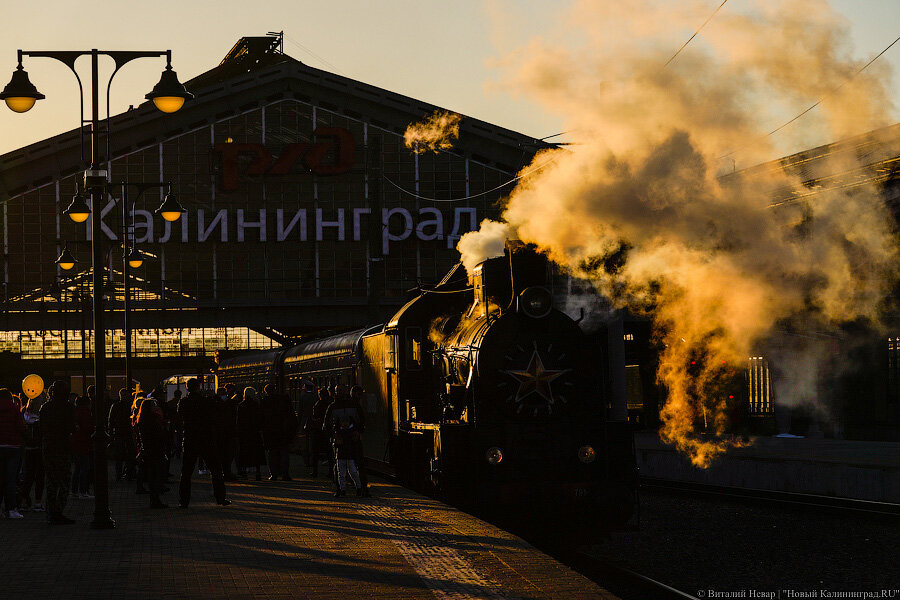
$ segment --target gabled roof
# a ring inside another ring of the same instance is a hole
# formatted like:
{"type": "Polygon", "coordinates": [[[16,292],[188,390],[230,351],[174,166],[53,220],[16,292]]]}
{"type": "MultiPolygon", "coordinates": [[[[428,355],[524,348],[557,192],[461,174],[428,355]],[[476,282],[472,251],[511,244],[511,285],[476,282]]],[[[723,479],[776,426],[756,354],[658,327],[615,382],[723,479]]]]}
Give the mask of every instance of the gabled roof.
{"type": "MultiPolygon", "coordinates": [[[[111,118],[111,154],[113,159],[279,100],[296,99],[345,116],[362,120],[401,136],[409,123],[417,121],[443,108],[306,65],[280,52],[272,37],[246,37],[239,40],[219,65],[184,84],[196,97],[175,114],[162,114],[148,102],[111,118]]],[[[0,156],[0,202],[82,171],[79,132],[75,129],[0,156]]],[[[544,142],[464,115],[460,127],[460,139],[454,151],[469,154],[474,160],[510,172],[516,172],[538,148],[552,147],[544,142]]]]}

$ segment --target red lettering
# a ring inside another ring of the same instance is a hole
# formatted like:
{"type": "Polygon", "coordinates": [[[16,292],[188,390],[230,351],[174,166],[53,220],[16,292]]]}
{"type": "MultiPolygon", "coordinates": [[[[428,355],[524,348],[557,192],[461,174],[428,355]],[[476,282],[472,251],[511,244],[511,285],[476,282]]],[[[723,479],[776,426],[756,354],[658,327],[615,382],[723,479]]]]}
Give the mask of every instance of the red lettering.
{"type": "Polygon", "coordinates": [[[267,175],[286,175],[294,165],[307,151],[310,145],[305,143],[295,143],[287,146],[278,158],[266,172],[267,175]]]}
{"type": "Polygon", "coordinates": [[[237,143],[227,143],[214,145],[214,151],[221,153],[222,175],[222,190],[231,191],[238,189],[238,164],[240,155],[253,155],[253,160],[245,172],[249,175],[257,175],[262,174],[271,162],[272,158],[268,150],[261,144],[237,143]]]}
{"type": "Polygon", "coordinates": [[[310,150],[305,157],[305,162],[312,172],[319,175],[336,175],[344,173],[352,169],[355,157],[352,134],[348,130],[341,128],[318,128],[313,132],[314,138],[332,138],[327,142],[317,142],[310,150]],[[333,148],[334,150],[335,164],[322,164],[323,160],[333,148]]]}
{"type": "Polygon", "coordinates": [[[351,132],[342,128],[324,127],[313,130],[314,144],[296,143],[287,145],[278,157],[274,160],[271,154],[262,144],[238,143],[216,144],[213,151],[221,154],[222,191],[233,191],[239,188],[239,175],[256,176],[280,176],[287,175],[301,159],[307,171],[316,175],[331,176],[346,173],[352,169],[355,159],[354,141],[351,132]],[[250,155],[252,160],[242,173],[239,157],[250,155]]]}

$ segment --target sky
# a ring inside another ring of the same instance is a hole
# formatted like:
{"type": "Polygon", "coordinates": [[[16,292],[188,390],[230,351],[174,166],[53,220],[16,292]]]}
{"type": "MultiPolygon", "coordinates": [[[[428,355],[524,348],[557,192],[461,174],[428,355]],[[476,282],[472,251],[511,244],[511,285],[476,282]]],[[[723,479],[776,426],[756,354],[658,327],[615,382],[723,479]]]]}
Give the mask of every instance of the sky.
{"type": "MultiPolygon", "coordinates": [[[[46,0],[39,5],[18,4],[7,10],[0,26],[0,86],[5,84],[16,65],[16,50],[173,50],[173,66],[183,82],[217,65],[238,38],[284,30],[286,53],[302,62],[539,138],[563,132],[563,119],[501,86],[503,57],[538,36],[565,36],[566,23],[560,17],[562,2],[533,0],[456,0],[451,3],[434,0],[331,0],[324,2],[273,0],[253,3],[230,0],[162,0],[152,3],[46,0]]],[[[76,80],[64,65],[51,59],[25,58],[25,67],[37,88],[48,97],[26,114],[0,110],[0,153],[5,153],[78,126],[78,92],[76,80]]],[[[847,21],[855,58],[872,58],[900,35],[900,3],[895,0],[832,0],[832,5],[847,21]]],[[[110,92],[113,115],[139,103],[159,78],[165,59],[146,58],[129,64],[116,76],[110,92]]],[[[900,42],[878,60],[900,68],[900,42]]],[[[673,53],[694,31],[672,30],[673,53]]],[[[78,64],[84,81],[88,82],[89,59],[83,57],[78,64]]],[[[747,0],[730,0],[721,10],[739,10],[747,0]]],[[[900,77],[894,77],[893,98],[900,98],[900,77]]],[[[709,0],[709,14],[721,3],[709,0]]],[[[673,12],[680,4],[672,0],[673,12]]]]}

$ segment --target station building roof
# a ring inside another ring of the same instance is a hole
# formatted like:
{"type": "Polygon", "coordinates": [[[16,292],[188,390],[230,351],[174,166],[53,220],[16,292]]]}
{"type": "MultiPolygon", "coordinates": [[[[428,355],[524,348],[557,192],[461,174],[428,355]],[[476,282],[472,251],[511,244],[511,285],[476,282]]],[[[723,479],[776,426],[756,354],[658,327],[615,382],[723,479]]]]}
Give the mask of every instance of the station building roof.
{"type": "MultiPolygon", "coordinates": [[[[242,37],[217,66],[185,82],[185,87],[196,96],[175,114],[162,114],[148,101],[110,119],[110,129],[114,132],[110,154],[113,159],[282,99],[297,99],[352,118],[361,119],[381,128],[402,135],[408,125],[444,108],[307,65],[278,50],[278,37],[242,37]]],[[[0,202],[83,171],[79,131],[75,129],[0,156],[0,202]]],[[[470,155],[481,163],[514,173],[539,149],[553,146],[545,142],[471,117],[463,116],[456,150],[470,155]]]]}

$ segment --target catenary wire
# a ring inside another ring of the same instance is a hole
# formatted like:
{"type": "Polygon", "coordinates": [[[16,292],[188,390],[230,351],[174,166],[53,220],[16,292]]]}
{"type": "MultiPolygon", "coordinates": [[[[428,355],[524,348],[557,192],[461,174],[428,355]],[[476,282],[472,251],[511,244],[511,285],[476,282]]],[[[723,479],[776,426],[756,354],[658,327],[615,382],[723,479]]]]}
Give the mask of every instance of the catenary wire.
{"type": "MultiPolygon", "coordinates": [[[[390,179],[383,175],[382,176],[386,181],[399,190],[414,198],[425,201],[448,203],[464,201],[476,198],[498,190],[518,180],[532,171],[542,167],[545,163],[543,163],[534,169],[521,174],[498,186],[487,191],[465,197],[450,199],[440,199],[425,197],[405,189],[390,179]]],[[[713,18],[726,3],[729,0],[723,0],[713,12],[695,32],[682,45],[663,66],[663,68],[667,67],[713,18]]],[[[562,135],[569,132],[562,132],[541,138],[541,141],[562,135]]]]}
{"type": "Polygon", "coordinates": [[[346,77],[348,76],[337,67],[305,46],[293,39],[285,36],[285,39],[299,49],[305,52],[321,62],[338,73],[346,77]]]}
{"type": "MultiPolygon", "coordinates": [[[[837,92],[847,83],[852,80],[884,54],[900,40],[899,36],[879,53],[839,85],[816,101],[816,102],[788,121],[763,136],[756,139],[761,140],[773,135],[799,119],[814,109],[828,98],[837,92]]],[[[739,148],[719,157],[719,159],[724,159],[730,157],[742,149],[739,148]]]]}
{"type": "Polygon", "coordinates": [[[511,179],[491,189],[464,197],[448,199],[440,199],[422,196],[404,188],[383,174],[382,178],[400,191],[410,196],[420,200],[441,203],[449,203],[465,201],[473,199],[489,194],[515,182],[529,174],[542,168],[547,165],[556,161],[554,157],[532,168],[517,175],[511,179]]]}
{"type": "Polygon", "coordinates": [[[727,0],[723,0],[723,1],[694,33],[666,62],[663,66],[663,68],[667,67],[682,51],[699,33],[712,19],[722,7],[726,4],[727,0]]]}

